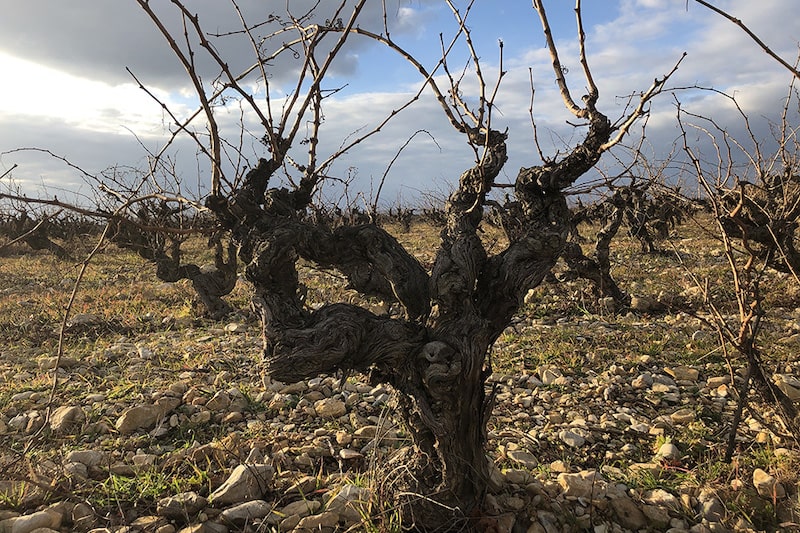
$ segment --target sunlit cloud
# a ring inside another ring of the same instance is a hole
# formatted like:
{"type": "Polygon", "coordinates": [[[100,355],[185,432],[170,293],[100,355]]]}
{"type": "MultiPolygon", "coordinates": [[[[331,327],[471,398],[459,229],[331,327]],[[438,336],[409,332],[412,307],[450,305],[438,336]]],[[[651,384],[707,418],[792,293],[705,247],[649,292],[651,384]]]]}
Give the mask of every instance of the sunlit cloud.
{"type": "MultiPolygon", "coordinates": [[[[141,136],[162,134],[168,123],[162,115],[161,106],[133,83],[114,85],[73,75],[0,53],[0,70],[13,73],[16,78],[25,80],[24,88],[14,83],[0,83],[0,116],[25,115],[32,121],[43,119],[56,119],[79,130],[128,135],[132,131],[141,136]]],[[[169,105],[170,109],[182,116],[187,111],[184,105],[171,100],[170,96],[154,88],[155,97],[169,105]]]]}
{"type": "MultiPolygon", "coordinates": [[[[0,68],[13,74],[0,83],[0,119],[16,126],[0,130],[0,152],[33,143],[79,159],[88,167],[97,170],[116,163],[141,165],[148,154],[138,143],[155,152],[168,141],[176,126],[161,102],[182,121],[197,110],[195,96],[163,39],[153,33],[146,18],[132,14],[127,21],[111,20],[114,31],[104,30],[108,46],[100,50],[87,33],[64,27],[69,21],[46,20],[34,37],[36,53],[6,45],[0,35],[0,68]],[[51,30],[64,39],[75,39],[75,58],[58,51],[58,42],[45,43],[51,30]],[[124,73],[125,65],[131,68],[159,101],[154,100],[124,73]]],[[[585,19],[589,61],[601,94],[600,109],[614,119],[624,112],[628,97],[647,88],[653,80],[669,71],[684,51],[689,52],[671,82],[671,87],[713,87],[735,95],[761,135],[769,135],[766,117],[775,117],[785,100],[789,76],[734,25],[698,5],[680,0],[619,0],[585,19]]],[[[503,78],[492,118],[494,127],[509,130],[509,159],[503,178],[512,179],[519,168],[539,163],[531,126],[531,75],[535,86],[533,112],[546,156],[579,141],[584,131],[565,110],[553,78],[550,56],[529,5],[523,16],[509,3],[501,8],[478,12],[470,24],[488,85],[492,87],[499,68],[497,35],[505,40],[503,78]]],[[[358,169],[356,182],[367,190],[381,178],[402,145],[416,132],[423,129],[387,172],[387,199],[401,191],[420,191],[437,179],[453,183],[473,158],[462,136],[456,133],[427,89],[412,107],[393,118],[379,133],[349,151],[329,170],[339,178],[358,169]]],[[[335,152],[356,135],[374,128],[416,94],[424,81],[415,69],[386,49],[362,39],[352,42],[332,72],[331,87],[348,87],[326,99],[320,150],[323,157],[335,152]]],[[[454,35],[453,16],[446,7],[435,1],[387,2],[391,35],[422,57],[427,66],[435,65],[440,49],[438,34],[454,35]]],[[[732,0],[724,4],[791,62],[797,51],[800,22],[794,15],[794,0],[768,0],[758,3],[732,0]]],[[[587,90],[578,58],[573,8],[554,2],[548,4],[573,97],[578,98],[587,90]]],[[[239,148],[249,164],[266,154],[260,139],[264,128],[245,116],[246,134],[240,137],[240,108],[231,103],[220,110],[220,126],[229,137],[231,154],[239,148]]],[[[656,146],[670,147],[676,136],[674,96],[665,95],[653,102],[647,131],[656,146]]],[[[688,108],[719,114],[720,123],[739,124],[724,97],[700,91],[681,90],[674,94],[688,108]]],[[[466,74],[459,87],[467,96],[476,94],[476,85],[462,43],[454,53],[450,66],[455,75],[466,74]]],[[[285,63],[270,65],[274,110],[279,110],[293,73],[285,63]]],[[[208,174],[190,140],[176,144],[186,175],[208,174]]],[[[29,163],[25,169],[39,173],[31,181],[55,179],[68,183],[69,169],[29,163]]],[[[364,23],[380,32],[384,22],[379,2],[371,3],[364,23]]],[[[224,13],[219,4],[205,0],[197,4],[209,10],[204,21],[224,13]]],[[[110,15],[102,10],[88,14],[97,24],[110,15]]],[[[191,125],[202,134],[206,130],[202,114],[191,125]]],[[[292,155],[303,162],[305,145],[296,146],[292,155]]],[[[441,75],[436,77],[445,93],[448,85],[441,75]]],[[[14,162],[5,155],[0,170],[14,162]]],[[[251,53],[251,47],[229,48],[251,53]]],[[[31,11],[21,3],[14,10],[31,11]]],[[[261,84],[259,98],[265,102],[261,84]]]]}

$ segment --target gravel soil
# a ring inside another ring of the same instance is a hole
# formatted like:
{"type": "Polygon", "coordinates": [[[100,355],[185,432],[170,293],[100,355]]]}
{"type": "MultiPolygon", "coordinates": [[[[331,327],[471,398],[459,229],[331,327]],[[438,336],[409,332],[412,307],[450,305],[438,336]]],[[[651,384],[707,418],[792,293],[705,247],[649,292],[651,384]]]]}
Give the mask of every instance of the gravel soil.
{"type": "MultiPolygon", "coordinates": [[[[395,455],[410,443],[392,414],[394,392],[362,375],[320,377],[296,384],[274,382],[260,370],[260,326],[246,310],[218,323],[194,318],[189,285],[157,283],[146,266],[119,252],[110,250],[86,281],[72,311],[59,357],[57,332],[77,270],[42,254],[3,257],[0,277],[0,532],[63,531],[151,531],[160,533],[210,531],[393,531],[399,528],[388,482],[395,455]]],[[[732,463],[723,461],[744,367],[706,324],[697,290],[674,259],[638,256],[633,242],[615,255],[622,286],[639,296],[628,309],[613,309],[612,302],[592,299],[590,288],[581,281],[545,285],[529,293],[525,311],[498,341],[492,356],[493,373],[486,386],[496,397],[486,456],[495,465],[491,492],[486,497],[483,517],[472,522],[479,529],[498,532],[613,531],[690,531],[799,530],[798,471],[800,452],[771,405],[752,392],[736,432],[732,463]],[[664,275],[648,276],[652,268],[664,275]]],[[[772,273],[768,324],[762,341],[768,374],[781,389],[800,402],[800,318],[791,279],[772,273]]],[[[693,256],[696,269],[712,277],[723,266],[718,253],[688,237],[678,241],[693,256]]],[[[324,295],[322,274],[310,272],[309,295],[324,295]]],[[[246,309],[247,290],[244,284],[233,297],[238,308],[246,309]]],[[[381,311],[381,302],[363,302],[381,311]]]]}

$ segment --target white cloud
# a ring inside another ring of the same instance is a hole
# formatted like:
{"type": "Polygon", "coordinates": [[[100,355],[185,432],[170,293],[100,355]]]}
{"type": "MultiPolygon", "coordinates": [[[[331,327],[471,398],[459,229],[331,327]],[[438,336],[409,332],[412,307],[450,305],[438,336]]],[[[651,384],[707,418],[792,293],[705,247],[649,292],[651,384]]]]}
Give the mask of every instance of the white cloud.
{"type": "MultiPolygon", "coordinates": [[[[26,124],[23,135],[0,134],[0,151],[31,143],[76,156],[95,170],[117,163],[141,164],[144,155],[126,127],[155,147],[172,122],[152,99],[124,76],[124,66],[130,63],[148,86],[172,89],[151,89],[181,117],[193,111],[193,96],[162,38],[154,34],[140,13],[102,26],[109,13],[103,2],[89,19],[46,17],[41,28],[32,28],[34,39],[47,39],[51,29],[62,42],[35,43],[24,61],[21,47],[10,51],[0,35],[0,70],[15,73],[0,84],[0,115],[5,123],[26,124]],[[101,29],[102,39],[88,34],[85,28],[89,21],[101,29]],[[67,39],[75,39],[71,57],[62,49],[67,39]],[[107,134],[123,134],[111,143],[107,134]]],[[[624,96],[647,88],[654,78],[667,72],[685,49],[689,53],[671,85],[707,85],[736,93],[742,108],[756,116],[778,113],[790,77],[735,26],[691,1],[687,12],[685,0],[623,0],[609,3],[601,24],[585,19],[589,60],[601,92],[601,109],[613,119],[624,110],[624,96]]],[[[553,79],[549,56],[534,17],[516,19],[510,9],[502,18],[477,18],[470,24],[482,55],[484,73],[491,84],[497,69],[496,34],[503,34],[507,43],[526,43],[505,48],[505,75],[497,102],[494,126],[510,129],[508,175],[511,180],[519,167],[538,163],[531,132],[529,67],[533,68],[536,86],[535,112],[544,149],[564,149],[564,143],[578,140],[583,130],[570,126],[553,79]]],[[[455,133],[428,92],[413,107],[397,116],[380,133],[352,150],[332,170],[344,176],[349,166],[359,167],[359,182],[365,187],[382,175],[393,156],[411,134],[422,128],[431,133],[439,147],[425,135],[416,137],[394,165],[389,176],[388,199],[401,190],[425,189],[434,180],[455,180],[472,159],[463,138],[455,133]]],[[[386,115],[403,104],[423,81],[413,70],[360,39],[347,48],[332,83],[351,83],[345,92],[327,99],[321,151],[331,153],[356,129],[375,127],[386,115]],[[395,83],[405,71],[410,75],[395,83]]],[[[790,61],[796,53],[800,22],[794,13],[796,0],[729,0],[719,4],[753,28],[777,52],[790,61]]],[[[452,21],[452,15],[437,2],[390,2],[391,33],[429,59],[438,55],[438,31],[452,32],[453,28],[430,27],[452,21]]],[[[574,38],[573,6],[551,1],[548,12],[552,20],[564,20],[556,37],[569,71],[567,77],[576,98],[585,90],[574,38]]],[[[666,95],[655,102],[648,130],[657,142],[667,146],[675,136],[673,101],[666,95]]],[[[727,103],[711,95],[680,93],[686,105],[710,113],[729,114],[727,103]]],[[[251,161],[264,153],[254,125],[252,138],[245,140],[246,157],[251,161]]],[[[190,175],[198,168],[192,143],[183,143],[180,155],[188,161],[183,171],[190,175]]],[[[379,30],[384,24],[379,2],[369,2],[368,23],[379,30]]],[[[236,109],[221,121],[237,143],[236,109]]],[[[219,4],[206,1],[197,4],[209,10],[203,20],[214,20],[211,15],[221,13],[219,4]]],[[[274,65],[275,85],[288,78],[288,70],[274,65]]],[[[54,177],[55,167],[35,171],[41,176],[54,177]]],[[[33,10],[20,2],[12,12],[33,10]]],[[[475,84],[465,79],[461,86],[467,92],[475,84]]],[[[76,0],[75,6],[91,6],[89,0],[76,0]]],[[[303,145],[297,147],[296,156],[303,161],[303,145]]],[[[4,155],[2,164],[8,167],[13,159],[4,155]]],[[[463,63],[450,65],[458,73],[463,63]]],[[[240,50],[240,43],[228,50],[240,50]]]]}
{"type": "Polygon", "coordinates": [[[393,27],[389,31],[407,33],[417,36],[421,35],[424,31],[426,26],[425,23],[429,15],[425,9],[421,8],[416,8],[412,6],[402,6],[397,9],[396,21],[393,27]]]}
{"type": "MultiPolygon", "coordinates": [[[[76,76],[0,53],[0,72],[14,72],[15,79],[24,80],[24,85],[12,82],[0,84],[0,116],[26,115],[33,120],[46,118],[59,120],[77,129],[116,134],[128,134],[128,128],[143,136],[161,133],[164,129],[161,119],[160,106],[133,83],[113,85],[76,76]]],[[[181,104],[171,101],[168,95],[154,89],[156,96],[178,113],[184,113],[186,109],[181,104]]]]}

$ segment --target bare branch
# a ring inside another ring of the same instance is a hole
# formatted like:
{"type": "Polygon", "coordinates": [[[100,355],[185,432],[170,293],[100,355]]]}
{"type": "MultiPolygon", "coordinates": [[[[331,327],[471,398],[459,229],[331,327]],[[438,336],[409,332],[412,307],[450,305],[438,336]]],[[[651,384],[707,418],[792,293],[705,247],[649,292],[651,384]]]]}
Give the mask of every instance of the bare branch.
{"type": "Polygon", "coordinates": [[[536,147],[540,160],[545,161],[546,159],[541,147],[538,137],[538,131],[536,121],[534,116],[535,87],[533,75],[533,69],[529,67],[529,75],[530,91],[531,95],[529,109],[529,114],[533,136],[534,144],[536,147]]]}
{"type": "MultiPolygon", "coordinates": [[[[294,124],[291,131],[284,136],[291,142],[295,135],[300,124],[302,117],[311,101],[312,95],[320,90],[320,85],[334,59],[344,45],[351,32],[356,26],[356,22],[367,0],[359,0],[352,9],[350,17],[342,30],[339,38],[334,46],[329,52],[323,63],[318,69],[310,87],[304,100],[297,111],[297,119],[294,124]]],[[[315,34],[322,29],[318,26],[309,29],[315,34]]],[[[343,2],[339,7],[336,13],[339,13],[344,6],[343,2]]]]}
{"type": "MultiPolygon", "coordinates": [[[[146,87],[130,69],[126,67],[126,70],[138,85],[139,89],[143,91],[161,106],[162,110],[169,115],[173,122],[178,128],[173,134],[173,139],[178,133],[183,132],[190,136],[200,151],[212,161],[212,167],[215,156],[209,150],[198,136],[196,132],[188,128],[189,121],[181,122],[174,114],[171,109],[150,90],[146,87]]],[[[154,168],[161,155],[155,155],[152,159],[151,172],[154,173],[154,168]]]]}
{"type": "MultiPolygon", "coordinates": [[[[193,61],[191,57],[191,49],[189,57],[185,54],[170,32],[151,8],[148,0],[136,0],[140,6],[151,19],[167,41],[189,76],[195,89],[196,94],[199,99],[208,124],[210,136],[210,148],[212,167],[212,193],[215,195],[219,194],[222,171],[221,166],[221,149],[218,128],[211,104],[206,94],[205,89],[193,65],[193,61]]],[[[199,30],[196,16],[192,18],[182,3],[177,0],[172,0],[175,5],[188,16],[198,30],[198,35],[204,42],[205,36],[199,30]]]]}
{"type": "Polygon", "coordinates": [[[596,103],[599,93],[598,89],[593,79],[587,60],[585,46],[585,33],[583,28],[583,24],[581,12],[581,0],[576,0],[576,5],[575,10],[579,40],[579,44],[580,62],[583,69],[589,90],[587,98],[592,104],[596,103]]]}
{"type": "MultiPolygon", "coordinates": [[[[262,118],[262,122],[265,127],[265,134],[269,140],[269,144],[273,149],[277,148],[279,144],[275,137],[275,133],[271,126],[274,122],[270,92],[270,85],[266,70],[264,66],[264,61],[259,60],[256,64],[259,70],[261,79],[265,86],[265,103],[267,110],[267,116],[262,118]]],[[[247,24],[236,0],[231,0],[250,43],[252,47],[254,56],[260,58],[261,54],[258,46],[250,28],[247,24]]],[[[250,107],[259,108],[254,105],[250,107]]]]}
{"type": "Polygon", "coordinates": [[[472,112],[458,94],[457,85],[451,84],[452,97],[473,121],[475,126],[483,125],[486,101],[486,84],[484,80],[480,64],[479,58],[473,44],[470,31],[466,24],[466,19],[473,5],[474,0],[470,1],[465,10],[465,14],[462,16],[458,9],[453,5],[452,0],[447,0],[447,3],[455,17],[461,31],[463,32],[472,63],[475,70],[475,76],[478,83],[478,93],[479,103],[477,116],[472,112]]]}
{"type": "Polygon", "coordinates": [[[346,304],[333,304],[322,308],[310,315],[301,327],[273,329],[269,327],[271,349],[265,357],[266,369],[273,378],[289,382],[294,382],[324,373],[333,373],[337,371],[366,371],[375,366],[384,370],[402,368],[412,363],[414,357],[424,343],[424,335],[419,327],[386,317],[379,317],[362,308],[346,304]]]}
{"type": "MultiPolygon", "coordinates": [[[[116,213],[112,213],[104,211],[84,208],[57,199],[35,198],[5,193],[0,193],[0,198],[27,204],[51,206],[56,207],[82,215],[93,218],[105,219],[106,220],[118,218],[123,209],[127,209],[138,203],[153,199],[160,200],[175,200],[158,194],[146,195],[130,200],[120,207],[120,211],[116,213]]],[[[185,235],[201,233],[204,231],[193,228],[181,228],[158,226],[152,226],[138,223],[135,221],[128,221],[143,231],[157,231],[179,235],[185,235]]]]}
{"type": "Polygon", "coordinates": [[[13,164],[11,168],[8,169],[0,175],[0,179],[4,178],[5,177],[18,167],[18,164],[16,163],[14,164],[13,164]]]}
{"type": "Polygon", "coordinates": [[[739,19],[734,17],[728,13],[704,0],[694,0],[699,4],[720,15],[733,23],[744,31],[764,52],[775,60],[792,73],[794,77],[800,79],[800,71],[775,53],[753,32],[739,19]]]}
{"type": "MultiPolygon", "coordinates": [[[[34,235],[38,230],[44,226],[51,217],[50,215],[45,215],[29,230],[20,235],[8,242],[0,246],[0,251],[4,250],[12,246],[18,242],[26,240],[30,236],[34,235]]],[[[58,212],[52,215],[53,216],[57,216],[58,212]]]]}
{"type": "Polygon", "coordinates": [[[656,78],[651,86],[640,96],[638,105],[625,119],[623,123],[617,129],[617,134],[611,139],[601,146],[601,150],[606,151],[620,142],[634,123],[645,114],[645,108],[652,98],[661,93],[666,82],[677,70],[682,60],[687,56],[684,52],[681,57],[673,67],[671,71],[661,78],[656,78]]]}
{"type": "Polygon", "coordinates": [[[417,130],[408,138],[398,150],[388,165],[381,177],[381,179],[371,206],[371,215],[374,217],[377,213],[378,204],[381,193],[389,172],[404,150],[418,134],[425,133],[436,144],[436,140],[431,133],[426,130],[417,130]]]}
{"type": "MultiPolygon", "coordinates": [[[[351,30],[353,32],[367,37],[385,45],[400,55],[416,69],[424,78],[423,86],[429,86],[451,124],[458,132],[465,132],[465,126],[463,122],[455,116],[446,99],[439,88],[434,78],[435,73],[444,63],[446,57],[457,41],[463,31],[460,27],[448,46],[444,50],[442,56],[433,69],[429,71],[424,67],[418,59],[399,45],[385,36],[358,27],[351,30]]],[[[421,94],[422,90],[421,88],[417,95],[421,94]]]]}
{"type": "Polygon", "coordinates": [[[533,6],[540,18],[548,49],[550,53],[554,74],[563,102],[569,111],[578,118],[587,118],[588,114],[588,110],[581,107],[576,104],[571,95],[564,75],[565,71],[560,61],[558,51],[552,33],[551,27],[547,17],[543,2],[540,0],[532,0],[533,6]]]}

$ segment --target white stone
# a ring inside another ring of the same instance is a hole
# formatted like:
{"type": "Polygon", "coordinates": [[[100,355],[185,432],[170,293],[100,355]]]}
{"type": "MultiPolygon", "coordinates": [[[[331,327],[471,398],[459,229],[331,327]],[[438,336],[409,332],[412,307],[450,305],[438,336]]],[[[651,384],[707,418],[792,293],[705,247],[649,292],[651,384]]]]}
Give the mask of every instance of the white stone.
{"type": "Polygon", "coordinates": [[[81,531],[85,531],[92,528],[93,526],[97,524],[98,520],[94,510],[90,505],[80,502],[75,505],[72,509],[70,517],[73,524],[73,530],[81,531]]]}
{"type": "Polygon", "coordinates": [[[793,401],[800,401],[800,380],[792,375],[786,374],[776,374],[772,377],[778,388],[793,401]]]}
{"type": "Polygon", "coordinates": [[[656,382],[651,386],[651,390],[656,393],[667,393],[669,392],[674,388],[668,384],[656,382]]]}
{"type": "Polygon", "coordinates": [[[666,508],[654,505],[643,505],[641,510],[645,516],[646,516],[650,526],[659,530],[665,530],[670,520],[669,512],[666,508]]]}
{"type": "Polygon", "coordinates": [[[36,512],[29,515],[24,515],[11,519],[10,528],[6,525],[5,530],[9,533],[30,533],[34,530],[44,528],[55,529],[59,528],[63,519],[61,513],[48,509],[36,512]]]}
{"type": "Polygon", "coordinates": [[[675,510],[679,510],[681,506],[680,501],[676,496],[662,489],[654,489],[643,492],[642,499],[646,503],[654,506],[663,507],[675,510]]]}
{"type": "Polygon", "coordinates": [[[226,332],[233,333],[238,333],[246,330],[246,326],[242,324],[234,322],[228,324],[226,324],[224,328],[226,332]]]}
{"type": "Polygon", "coordinates": [[[527,378],[525,385],[527,389],[535,389],[543,386],[544,384],[543,382],[534,375],[531,375],[531,376],[527,378]]]}
{"type": "Polygon", "coordinates": [[[155,454],[138,453],[132,457],[132,462],[134,466],[142,468],[143,467],[149,467],[154,466],[158,458],[155,454]]]}
{"type": "Polygon", "coordinates": [[[286,516],[294,516],[305,517],[315,512],[321,508],[321,502],[314,500],[298,500],[283,507],[280,511],[280,513],[286,516]]]}
{"type": "Polygon", "coordinates": [[[78,406],[60,406],[53,411],[50,416],[50,425],[53,431],[59,433],[66,433],[78,429],[82,423],[86,420],[86,415],[82,408],[78,406]]]}
{"type": "Polygon", "coordinates": [[[18,402],[25,401],[31,398],[35,391],[23,391],[15,394],[11,396],[10,400],[13,402],[18,402]]]}
{"type": "Polygon", "coordinates": [[[633,311],[644,312],[659,311],[664,309],[664,305],[655,299],[643,296],[632,296],[630,306],[633,311]]]}
{"type": "Polygon", "coordinates": [[[274,472],[273,466],[265,464],[242,464],[235,467],[228,479],[210,495],[211,502],[215,505],[223,505],[243,502],[255,499],[260,499],[268,491],[274,472]]]}
{"type": "Polygon", "coordinates": [[[295,529],[298,533],[304,532],[324,531],[324,528],[333,528],[338,524],[339,516],[337,513],[331,511],[327,511],[316,515],[308,516],[300,520],[295,529]]]}
{"type": "Polygon", "coordinates": [[[598,498],[604,496],[607,484],[596,471],[584,471],[577,473],[563,473],[559,474],[556,480],[563,490],[563,495],[567,497],[572,497],[589,499],[598,498]]]}
{"type": "Polygon", "coordinates": [[[302,381],[286,385],[280,385],[279,392],[285,395],[293,394],[297,394],[305,391],[308,387],[306,382],[302,381]]]}
{"type": "Polygon", "coordinates": [[[664,371],[678,381],[697,381],[699,377],[699,372],[698,370],[688,366],[680,365],[681,366],[669,367],[664,368],[664,371]]]}
{"type": "Polygon", "coordinates": [[[636,389],[645,389],[650,387],[653,383],[653,379],[651,373],[643,373],[638,376],[631,381],[631,386],[636,389]]]}
{"type": "Polygon", "coordinates": [[[28,415],[23,413],[24,414],[19,414],[11,418],[8,422],[8,427],[14,430],[19,431],[24,430],[27,426],[29,418],[28,415]]]}
{"type": "Polygon", "coordinates": [[[303,495],[308,494],[316,489],[318,485],[318,479],[315,477],[306,475],[299,479],[286,489],[286,494],[297,493],[303,495]]]}
{"type": "Polygon", "coordinates": [[[318,416],[326,418],[336,418],[344,415],[347,411],[345,403],[340,400],[333,398],[325,398],[314,403],[314,409],[318,416]]]}
{"type": "Polygon", "coordinates": [[[281,521],[279,525],[279,531],[284,532],[294,531],[296,526],[301,521],[301,517],[297,515],[290,515],[281,521]]]}
{"type": "Polygon", "coordinates": [[[539,371],[541,382],[546,386],[552,385],[559,378],[563,377],[563,373],[556,367],[552,365],[544,365],[538,369],[539,371]]]}
{"type": "Polygon", "coordinates": [[[246,460],[245,458],[245,464],[261,464],[265,462],[265,458],[262,451],[259,447],[255,446],[249,450],[246,460]]]}
{"type": "Polygon", "coordinates": [[[702,489],[697,497],[699,504],[699,511],[702,518],[711,522],[721,522],[725,516],[726,510],[715,491],[711,489],[702,489]]]}
{"type": "Polygon", "coordinates": [[[96,325],[101,323],[102,319],[97,315],[85,313],[81,313],[73,316],[67,321],[67,327],[84,326],[96,325]]]}
{"type": "Polygon", "coordinates": [[[346,484],[328,501],[326,508],[327,510],[336,512],[341,518],[347,521],[355,522],[359,520],[364,512],[368,512],[369,504],[372,494],[369,489],[351,484],[346,484]]]}
{"type": "Polygon", "coordinates": [[[518,511],[522,510],[525,506],[525,500],[517,496],[509,495],[505,495],[502,500],[503,507],[504,507],[513,511],[518,511]]]}
{"type": "Polygon", "coordinates": [[[203,424],[208,423],[211,419],[212,413],[208,410],[203,410],[192,414],[189,419],[191,423],[196,424],[203,424]]]}
{"type": "Polygon", "coordinates": [[[214,411],[221,411],[227,409],[231,404],[231,398],[225,391],[221,391],[216,393],[213,397],[206,402],[205,406],[207,410],[214,411]]]}
{"type": "Polygon", "coordinates": [[[515,469],[511,469],[504,472],[503,473],[507,482],[510,483],[522,486],[532,483],[535,479],[531,473],[527,470],[515,469]]]}
{"type": "Polygon", "coordinates": [[[63,465],[64,471],[68,476],[80,479],[88,479],[88,468],[85,464],[77,462],[64,462],[63,465]]]}
{"type": "Polygon", "coordinates": [[[339,455],[342,459],[346,460],[350,460],[362,458],[364,456],[359,452],[349,448],[344,448],[339,451],[339,455]]]}
{"type": "Polygon", "coordinates": [[[573,448],[579,448],[583,446],[586,441],[584,437],[572,431],[568,430],[561,430],[558,435],[560,440],[569,446],[573,448]]]}
{"type": "Polygon", "coordinates": [[[354,436],[359,439],[368,440],[374,439],[376,437],[378,430],[378,426],[374,425],[366,425],[361,427],[360,427],[354,432],[354,436]]]}
{"type": "Polygon", "coordinates": [[[68,452],[62,463],[71,463],[75,462],[83,464],[89,467],[96,466],[107,461],[107,456],[102,452],[94,450],[75,450],[68,452]]]}
{"type": "Polygon", "coordinates": [[[524,301],[525,305],[531,305],[537,302],[537,293],[536,289],[529,289],[526,294],[524,298],[524,301]]]}
{"type": "Polygon", "coordinates": [[[147,346],[137,346],[137,353],[140,358],[146,360],[151,360],[155,357],[155,353],[147,346]]]}
{"type": "Polygon", "coordinates": [[[786,494],[785,489],[781,483],[777,482],[777,480],[762,469],[756,468],[753,474],[753,484],[760,496],[767,499],[771,499],[775,498],[780,499],[785,498],[786,494]]]}
{"type": "Polygon", "coordinates": [[[706,384],[709,389],[713,389],[717,388],[721,386],[730,384],[730,376],[716,376],[714,377],[709,377],[706,384]]]}
{"type": "Polygon", "coordinates": [[[162,396],[157,399],[153,404],[160,410],[161,414],[159,418],[181,405],[182,401],[180,398],[169,396],[162,396]]]}
{"type": "Polygon", "coordinates": [[[647,519],[633,500],[626,494],[619,494],[610,500],[612,509],[613,509],[621,526],[632,531],[638,531],[647,525],[647,519]]]}
{"type": "MultiPolygon", "coordinates": [[[[192,524],[181,529],[178,533],[228,533],[229,530],[227,526],[209,521],[198,524],[192,524]]],[[[103,529],[101,533],[107,533],[108,529],[103,529]]]]}
{"type": "Polygon", "coordinates": [[[155,405],[141,405],[129,408],[124,411],[115,424],[116,429],[123,434],[128,434],[140,429],[148,429],[153,427],[163,415],[164,413],[160,408],[155,405]]]}
{"type": "Polygon", "coordinates": [[[173,495],[162,499],[157,502],[157,514],[168,518],[177,519],[187,517],[191,517],[200,511],[208,504],[208,500],[193,491],[173,495]]]}
{"type": "Polygon", "coordinates": [[[256,519],[260,519],[269,515],[273,509],[273,505],[263,500],[252,500],[223,510],[220,516],[223,520],[234,523],[249,522],[256,519]]]}
{"type": "Polygon", "coordinates": [[[679,459],[683,456],[680,451],[676,445],[670,442],[662,444],[656,454],[656,458],[661,458],[669,460],[675,460],[679,459]]]}
{"type": "Polygon", "coordinates": [[[695,411],[689,408],[684,408],[676,411],[670,414],[671,420],[676,424],[687,424],[695,420],[696,416],[695,411]]]}
{"type": "Polygon", "coordinates": [[[509,460],[527,469],[535,469],[538,465],[538,459],[532,454],[526,451],[520,450],[511,450],[506,453],[509,460]]]}

